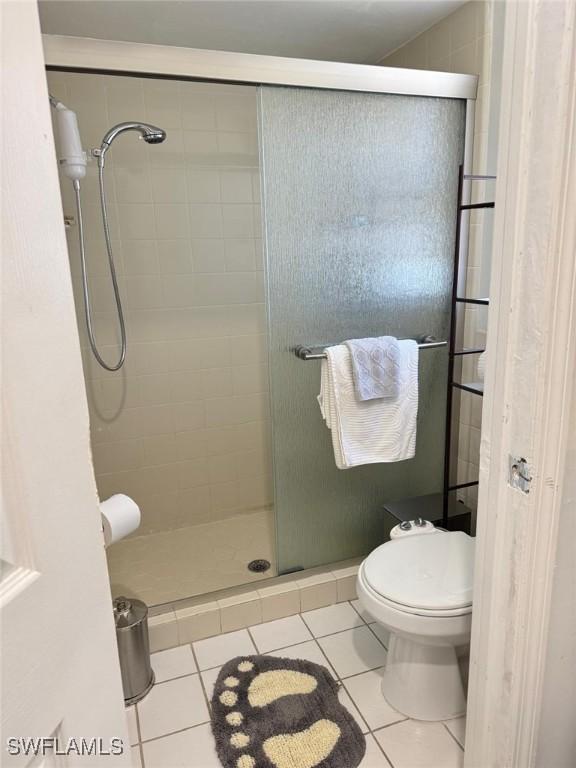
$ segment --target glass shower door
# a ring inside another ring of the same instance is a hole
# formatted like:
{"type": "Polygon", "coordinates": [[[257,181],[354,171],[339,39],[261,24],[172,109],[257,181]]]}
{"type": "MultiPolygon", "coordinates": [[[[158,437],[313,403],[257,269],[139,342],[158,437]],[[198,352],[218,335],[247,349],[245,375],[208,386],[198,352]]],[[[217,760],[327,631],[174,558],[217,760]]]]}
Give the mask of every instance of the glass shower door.
{"type": "Polygon", "coordinates": [[[464,155],[465,102],[459,100],[267,86],[260,88],[260,134],[267,266],[276,525],[279,573],[284,573],[362,555],[384,540],[395,521],[382,510],[385,502],[441,491],[446,389],[447,356],[444,348],[421,352],[419,372],[420,396],[416,455],[412,460],[340,470],[335,465],[330,434],[322,419],[316,398],[319,391],[320,361],[301,361],[292,352],[297,345],[322,346],[352,338],[386,335],[412,338],[425,334],[446,340],[448,332],[458,167],[464,155]]]}

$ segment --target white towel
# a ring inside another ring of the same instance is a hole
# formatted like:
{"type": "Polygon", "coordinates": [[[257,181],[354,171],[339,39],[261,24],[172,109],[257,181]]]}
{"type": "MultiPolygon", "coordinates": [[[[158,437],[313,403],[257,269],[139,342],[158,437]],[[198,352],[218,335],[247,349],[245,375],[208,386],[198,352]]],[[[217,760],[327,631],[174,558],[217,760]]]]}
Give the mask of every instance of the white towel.
{"type": "Polygon", "coordinates": [[[318,401],[327,426],[331,431],[336,464],[341,469],[365,464],[394,462],[412,458],[415,454],[418,401],[418,344],[413,340],[403,340],[399,342],[400,352],[400,390],[397,398],[358,401],[355,394],[350,353],[345,344],[326,348],[327,359],[322,361],[321,380],[321,389],[318,401]]]}
{"type": "Polygon", "coordinates": [[[400,357],[399,342],[395,337],[385,336],[374,338],[353,339],[344,342],[351,354],[355,389],[357,399],[361,401],[383,398],[395,398],[399,395],[400,379],[400,357]]]}

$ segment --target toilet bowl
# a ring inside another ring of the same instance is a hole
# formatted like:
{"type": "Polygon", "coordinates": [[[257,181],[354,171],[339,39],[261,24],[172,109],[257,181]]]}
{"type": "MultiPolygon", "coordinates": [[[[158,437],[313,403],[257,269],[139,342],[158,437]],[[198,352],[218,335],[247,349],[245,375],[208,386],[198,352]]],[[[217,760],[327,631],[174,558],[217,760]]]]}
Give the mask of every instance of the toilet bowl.
{"type": "Polygon", "coordinates": [[[393,708],[411,718],[434,721],[457,717],[465,713],[466,700],[455,648],[469,643],[472,613],[472,586],[474,559],[474,539],[462,532],[448,532],[434,529],[419,535],[400,536],[378,547],[361,563],[357,583],[358,598],[363,607],[373,618],[390,632],[388,655],[382,685],[383,695],[393,708]]]}

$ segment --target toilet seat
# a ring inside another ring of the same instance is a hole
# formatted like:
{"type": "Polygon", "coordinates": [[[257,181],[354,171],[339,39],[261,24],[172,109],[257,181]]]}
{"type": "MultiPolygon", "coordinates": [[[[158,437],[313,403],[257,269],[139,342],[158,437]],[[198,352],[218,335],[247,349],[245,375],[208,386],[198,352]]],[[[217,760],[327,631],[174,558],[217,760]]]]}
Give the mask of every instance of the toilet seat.
{"type": "Polygon", "coordinates": [[[373,589],[367,582],[361,566],[358,576],[360,582],[364,590],[376,601],[381,605],[408,616],[418,616],[434,618],[446,618],[464,616],[472,612],[472,605],[465,606],[460,608],[438,610],[417,608],[404,605],[384,597],[373,589]]]}
{"type": "Polygon", "coordinates": [[[359,575],[365,588],[371,593],[373,598],[400,612],[417,615],[440,617],[458,616],[471,612],[474,557],[474,539],[462,532],[441,532],[402,537],[385,543],[372,552],[362,564],[359,575]]]}

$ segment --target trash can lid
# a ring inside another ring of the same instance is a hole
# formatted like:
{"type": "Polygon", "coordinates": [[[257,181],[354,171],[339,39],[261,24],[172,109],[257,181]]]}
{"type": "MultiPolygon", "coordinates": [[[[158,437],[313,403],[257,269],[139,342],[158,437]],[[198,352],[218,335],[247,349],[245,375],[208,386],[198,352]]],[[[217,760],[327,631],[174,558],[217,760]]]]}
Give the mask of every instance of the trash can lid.
{"type": "Polygon", "coordinates": [[[113,600],[113,605],[115,624],[117,629],[121,629],[128,628],[137,624],[147,617],[148,609],[146,605],[143,601],[134,598],[128,598],[124,596],[119,596],[113,600]]]}

